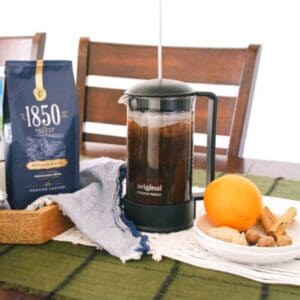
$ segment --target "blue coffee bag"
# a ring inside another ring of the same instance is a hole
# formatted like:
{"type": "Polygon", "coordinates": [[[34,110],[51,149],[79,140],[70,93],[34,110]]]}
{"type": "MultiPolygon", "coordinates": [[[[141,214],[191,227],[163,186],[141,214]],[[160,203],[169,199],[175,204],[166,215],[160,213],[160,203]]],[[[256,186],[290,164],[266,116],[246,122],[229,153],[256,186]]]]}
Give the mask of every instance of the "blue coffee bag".
{"type": "Polygon", "coordinates": [[[5,81],[4,110],[4,143],[6,178],[6,186],[9,202],[12,209],[23,209],[41,195],[73,192],[79,188],[79,112],[71,61],[38,61],[7,61],[5,71],[6,77],[5,81]]]}

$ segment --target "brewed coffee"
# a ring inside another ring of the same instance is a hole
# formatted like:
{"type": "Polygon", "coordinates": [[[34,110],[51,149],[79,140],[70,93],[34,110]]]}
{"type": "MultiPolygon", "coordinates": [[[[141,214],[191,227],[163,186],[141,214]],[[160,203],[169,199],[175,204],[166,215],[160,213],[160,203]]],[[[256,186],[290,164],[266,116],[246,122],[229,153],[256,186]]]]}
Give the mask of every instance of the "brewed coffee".
{"type": "Polygon", "coordinates": [[[192,112],[170,113],[136,112],[131,112],[128,121],[128,161],[127,194],[128,198],[139,203],[156,205],[177,204],[191,199],[192,154],[192,147],[193,117],[192,112]]]}

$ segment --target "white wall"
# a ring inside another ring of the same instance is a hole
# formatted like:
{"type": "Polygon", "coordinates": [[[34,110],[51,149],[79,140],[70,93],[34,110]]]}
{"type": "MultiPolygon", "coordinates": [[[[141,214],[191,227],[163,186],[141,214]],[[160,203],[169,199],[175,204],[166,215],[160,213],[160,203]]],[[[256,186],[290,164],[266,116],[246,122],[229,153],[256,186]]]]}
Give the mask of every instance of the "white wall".
{"type": "MultiPolygon", "coordinates": [[[[235,0],[212,0],[208,1],[194,0],[163,0],[163,43],[166,45],[230,47],[245,47],[250,43],[258,43],[263,45],[263,49],[259,69],[244,153],[244,157],[285,161],[300,162],[299,120],[300,116],[300,97],[298,93],[300,65],[300,45],[299,38],[300,18],[297,0],[276,0],[272,1],[250,0],[241,1],[235,0]]],[[[79,36],[89,36],[92,40],[122,43],[157,44],[157,0],[96,0],[72,1],[54,0],[50,1],[30,0],[22,1],[10,0],[1,2],[0,35],[27,35],[39,31],[47,31],[47,39],[45,59],[71,59],[76,63],[79,36]]]]}

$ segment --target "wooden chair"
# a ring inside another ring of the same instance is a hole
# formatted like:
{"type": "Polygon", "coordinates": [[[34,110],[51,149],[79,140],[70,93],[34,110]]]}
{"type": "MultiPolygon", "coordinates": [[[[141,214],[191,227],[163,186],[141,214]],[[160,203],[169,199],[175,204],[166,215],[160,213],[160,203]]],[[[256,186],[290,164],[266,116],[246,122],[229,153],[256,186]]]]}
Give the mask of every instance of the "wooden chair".
{"type": "Polygon", "coordinates": [[[4,66],[6,60],[28,60],[32,59],[33,60],[43,58],[46,37],[46,33],[37,33],[33,36],[27,36],[5,37],[0,37],[0,66],[4,66]]]}
{"type": "MultiPolygon", "coordinates": [[[[81,136],[83,153],[91,156],[106,155],[123,158],[127,155],[120,145],[126,145],[126,132],[122,126],[126,125],[126,108],[116,102],[123,93],[123,89],[130,87],[131,81],[126,81],[121,88],[113,88],[112,84],[119,78],[149,79],[157,77],[157,48],[152,46],[143,46],[101,43],[91,41],[87,38],[81,38],[79,46],[77,81],[77,87],[81,117],[82,131],[81,136]],[[116,136],[114,130],[115,128],[122,132],[122,136],[116,136]],[[106,124],[113,124],[112,128],[107,129],[106,124]],[[113,83],[107,86],[107,81],[113,83]],[[95,124],[101,122],[101,126],[95,124]]],[[[261,45],[249,45],[248,48],[230,49],[226,48],[197,48],[163,47],[163,77],[193,83],[209,84],[198,88],[216,92],[219,98],[217,133],[217,153],[226,157],[237,157],[242,153],[245,133],[248,121],[248,117],[255,81],[261,45]],[[226,96],[218,91],[219,85],[225,86],[226,96]],[[224,140],[227,145],[219,147],[218,137],[224,140]]],[[[195,117],[195,133],[206,134],[206,117],[207,101],[197,101],[195,117]]],[[[200,146],[195,146],[196,152],[204,152],[206,147],[200,146]]]]}

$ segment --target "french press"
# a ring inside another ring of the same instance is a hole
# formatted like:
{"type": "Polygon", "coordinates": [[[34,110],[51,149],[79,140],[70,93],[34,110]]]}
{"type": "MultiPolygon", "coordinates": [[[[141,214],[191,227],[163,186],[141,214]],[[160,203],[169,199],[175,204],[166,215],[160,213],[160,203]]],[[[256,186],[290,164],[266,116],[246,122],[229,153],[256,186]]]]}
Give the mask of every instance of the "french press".
{"type": "Polygon", "coordinates": [[[136,225],[140,230],[152,232],[170,232],[188,228],[192,226],[195,212],[195,202],[192,193],[193,148],[194,114],[196,96],[209,98],[207,125],[207,182],[213,181],[215,174],[215,151],[216,129],[217,99],[216,95],[210,92],[196,92],[188,85],[180,81],[160,78],[143,81],[127,90],[119,102],[127,105],[127,114],[128,136],[127,142],[128,156],[128,161],[126,187],[126,196],[124,202],[125,213],[136,225]]]}

